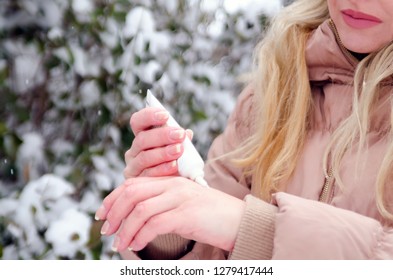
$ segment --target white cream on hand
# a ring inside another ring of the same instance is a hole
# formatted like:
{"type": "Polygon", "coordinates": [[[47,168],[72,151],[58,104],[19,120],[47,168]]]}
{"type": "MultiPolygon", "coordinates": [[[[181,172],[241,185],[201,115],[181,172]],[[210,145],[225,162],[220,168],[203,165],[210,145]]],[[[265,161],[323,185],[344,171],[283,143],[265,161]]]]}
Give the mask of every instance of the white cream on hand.
{"type": "MultiPolygon", "coordinates": [[[[188,178],[198,183],[203,186],[208,187],[208,185],[204,178],[204,162],[200,155],[191,141],[187,136],[183,142],[184,150],[183,154],[179,157],[177,161],[178,165],[178,171],[181,176],[188,178]]],[[[160,108],[166,110],[165,108],[151,92],[152,91],[148,90],[146,100],[146,106],[160,108]]],[[[173,127],[181,127],[170,114],[166,125],[173,127]]]]}

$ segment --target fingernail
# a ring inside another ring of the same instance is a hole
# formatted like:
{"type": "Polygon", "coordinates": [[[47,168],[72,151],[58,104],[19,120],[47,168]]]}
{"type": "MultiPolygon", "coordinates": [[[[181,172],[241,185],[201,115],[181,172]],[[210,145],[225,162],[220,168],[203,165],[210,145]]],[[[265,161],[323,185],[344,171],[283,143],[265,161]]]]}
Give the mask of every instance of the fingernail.
{"type": "Polygon", "coordinates": [[[172,155],[176,155],[180,153],[181,149],[181,144],[178,144],[174,145],[168,146],[168,153],[172,155]]]}
{"type": "Polygon", "coordinates": [[[187,129],[187,134],[188,134],[190,139],[193,139],[194,132],[190,129],[187,129]]]}
{"type": "Polygon", "coordinates": [[[135,245],[136,245],[134,241],[132,241],[128,249],[131,251],[132,250],[133,251],[134,251],[135,245]],[[130,249],[131,247],[131,250],[130,249]]]}
{"type": "Polygon", "coordinates": [[[167,170],[171,170],[176,167],[177,161],[175,160],[173,161],[172,161],[166,164],[165,167],[167,170]]]}
{"type": "Polygon", "coordinates": [[[129,247],[130,249],[131,247],[133,251],[138,251],[142,249],[140,245],[136,242],[134,241],[132,241],[129,247]]]}
{"type": "Polygon", "coordinates": [[[108,221],[105,221],[105,222],[102,227],[101,230],[101,234],[104,235],[108,232],[110,225],[108,221]]]}
{"type": "Polygon", "coordinates": [[[118,247],[120,243],[120,238],[117,236],[116,235],[113,243],[113,244],[111,248],[114,252],[117,252],[118,251],[118,247]]]}
{"type": "Polygon", "coordinates": [[[169,113],[166,111],[158,111],[160,112],[156,112],[154,117],[156,117],[154,118],[158,121],[162,121],[165,120],[169,117],[169,113]]]}
{"type": "Polygon", "coordinates": [[[102,218],[105,214],[106,210],[104,206],[102,204],[96,212],[95,216],[95,220],[97,220],[97,221],[101,219],[102,219],[102,218]]]}
{"type": "Polygon", "coordinates": [[[185,131],[181,129],[178,129],[170,131],[169,135],[172,140],[179,140],[183,138],[185,134],[185,131]]]}

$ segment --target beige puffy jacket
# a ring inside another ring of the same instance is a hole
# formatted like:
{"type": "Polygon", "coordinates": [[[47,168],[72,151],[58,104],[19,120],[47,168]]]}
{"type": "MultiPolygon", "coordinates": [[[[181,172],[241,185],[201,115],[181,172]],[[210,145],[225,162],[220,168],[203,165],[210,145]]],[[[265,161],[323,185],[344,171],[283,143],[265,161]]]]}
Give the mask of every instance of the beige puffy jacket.
{"type": "MultiPolygon", "coordinates": [[[[321,199],[321,195],[325,180],[322,165],[323,153],[332,133],[342,120],[346,118],[351,111],[354,68],[358,62],[336,42],[334,28],[326,20],[313,34],[308,42],[306,56],[311,84],[315,110],[311,129],[293,177],[284,192],[275,194],[273,201],[270,205],[254,196],[257,190],[247,182],[242,180],[240,171],[225,161],[215,161],[206,165],[206,178],[211,186],[245,200],[246,208],[233,251],[228,252],[203,244],[186,240],[174,235],[168,235],[159,237],[137,256],[132,254],[124,257],[150,259],[326,259],[393,259],[393,228],[387,225],[377,210],[375,195],[376,175],[387,146],[388,141],[392,141],[388,133],[390,117],[390,102],[386,102],[392,97],[392,85],[385,85],[377,113],[373,116],[371,131],[368,135],[369,152],[362,155],[361,162],[365,164],[365,172],[355,177],[355,155],[345,156],[341,174],[346,188],[342,190],[333,183],[321,199]]],[[[229,119],[225,131],[213,143],[208,157],[215,157],[232,150],[252,132],[253,122],[253,89],[249,86],[239,96],[237,106],[229,119]]],[[[393,181],[389,188],[388,198],[393,205],[393,181]]]]}

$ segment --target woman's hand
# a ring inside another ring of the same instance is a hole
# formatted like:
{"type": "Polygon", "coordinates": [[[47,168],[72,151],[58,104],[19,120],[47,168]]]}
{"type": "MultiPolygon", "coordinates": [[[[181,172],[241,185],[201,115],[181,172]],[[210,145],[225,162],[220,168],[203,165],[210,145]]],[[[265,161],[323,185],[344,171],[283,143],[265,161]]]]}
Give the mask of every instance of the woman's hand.
{"type": "Polygon", "coordinates": [[[107,235],[116,234],[113,249],[119,251],[129,248],[138,252],[159,235],[170,233],[174,233],[186,238],[209,244],[229,251],[233,248],[245,206],[244,201],[212,188],[204,188],[191,180],[180,177],[171,177],[149,178],[140,177],[127,180],[104,199],[103,203],[96,214],[96,219],[106,220],[100,233],[107,235]]]}
{"type": "MultiPolygon", "coordinates": [[[[141,110],[132,115],[130,121],[130,125],[135,137],[131,147],[125,154],[125,158],[126,166],[124,170],[124,174],[125,178],[130,178],[140,176],[156,177],[160,176],[177,175],[178,172],[176,160],[180,157],[183,151],[183,143],[186,134],[184,129],[164,126],[169,117],[168,112],[161,109],[148,107],[141,110]]],[[[187,133],[192,137],[190,132],[187,133]]]]}

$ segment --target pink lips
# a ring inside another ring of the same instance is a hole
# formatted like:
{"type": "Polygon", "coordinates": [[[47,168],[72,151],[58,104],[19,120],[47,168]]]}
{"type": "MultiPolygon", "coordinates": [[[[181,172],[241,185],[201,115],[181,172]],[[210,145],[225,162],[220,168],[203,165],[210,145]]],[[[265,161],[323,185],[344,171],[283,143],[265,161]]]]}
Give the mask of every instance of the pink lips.
{"type": "Polygon", "coordinates": [[[356,29],[364,29],[372,27],[382,23],[382,20],[376,17],[360,12],[349,9],[341,11],[343,16],[343,18],[347,25],[356,29]]]}

